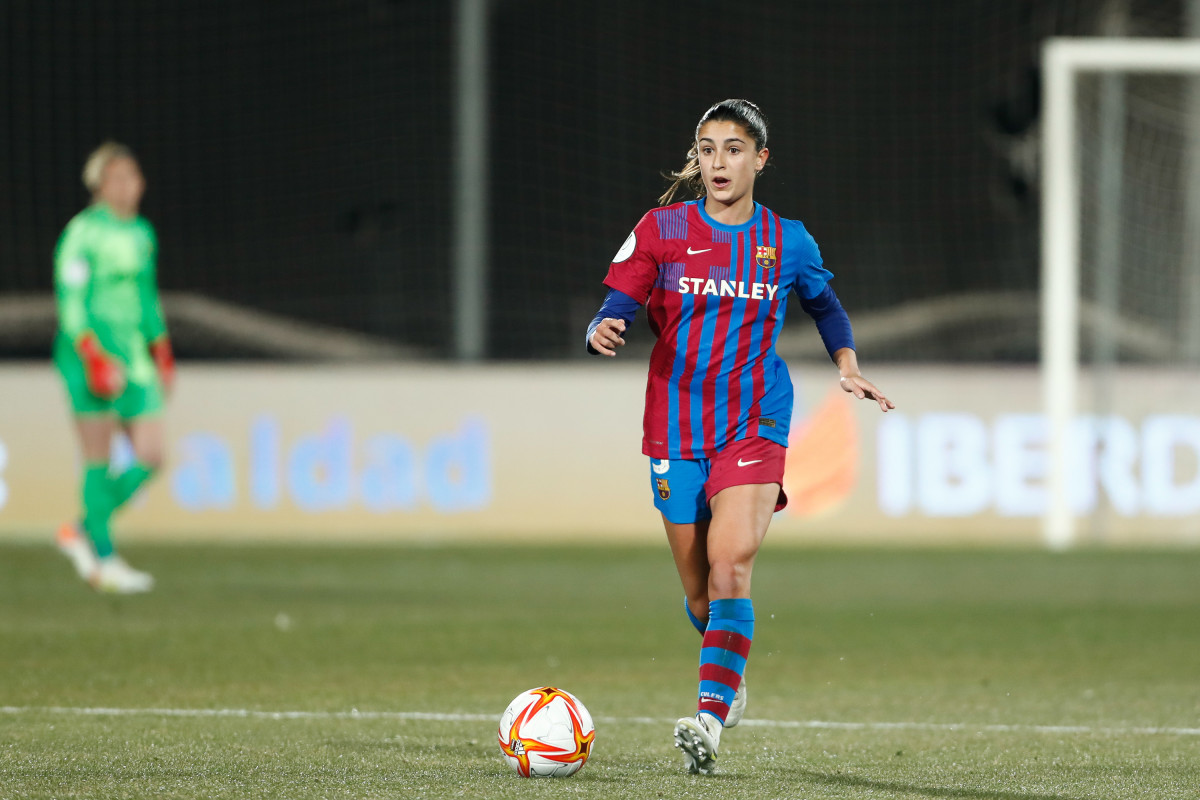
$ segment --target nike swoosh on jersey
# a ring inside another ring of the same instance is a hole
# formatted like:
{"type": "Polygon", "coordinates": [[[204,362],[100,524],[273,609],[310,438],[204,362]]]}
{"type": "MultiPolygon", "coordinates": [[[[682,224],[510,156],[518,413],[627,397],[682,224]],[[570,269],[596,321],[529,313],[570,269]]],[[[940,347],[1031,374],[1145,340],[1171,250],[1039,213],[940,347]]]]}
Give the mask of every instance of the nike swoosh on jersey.
{"type": "Polygon", "coordinates": [[[742,467],[762,462],[762,459],[748,461],[744,461],[739,458],[737,465],[740,467],[742,467]]]}
{"type": "Polygon", "coordinates": [[[712,248],[698,250],[694,250],[689,246],[687,250],[688,255],[692,255],[699,254],[711,251],[712,248]]]}

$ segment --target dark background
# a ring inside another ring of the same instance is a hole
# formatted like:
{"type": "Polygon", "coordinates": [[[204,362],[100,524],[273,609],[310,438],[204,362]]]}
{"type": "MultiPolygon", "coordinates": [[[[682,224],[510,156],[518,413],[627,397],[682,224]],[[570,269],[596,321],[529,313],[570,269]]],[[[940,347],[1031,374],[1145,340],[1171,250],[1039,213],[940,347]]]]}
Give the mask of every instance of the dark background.
{"type": "MultiPolygon", "coordinates": [[[[495,0],[491,8],[490,355],[502,359],[578,355],[583,329],[603,295],[599,282],[613,253],[665,186],[660,172],[681,166],[697,117],[714,101],[738,95],[755,100],[770,118],[772,162],[755,195],[783,215],[802,219],[816,237],[851,316],[923,299],[980,291],[1037,290],[1038,53],[1046,35],[1093,33],[1101,2],[960,0],[803,2],[573,3],[495,0]]],[[[150,185],[142,210],[160,232],[160,286],[381,337],[429,357],[452,356],[452,200],[454,3],[397,0],[152,2],[5,0],[0,17],[0,293],[48,293],[54,239],[88,199],[78,177],[85,154],[106,137],[126,142],[138,152],[150,185]]],[[[970,358],[971,347],[944,335],[876,354],[893,358],[970,358]]],[[[1134,16],[1159,36],[1179,28],[1177,3],[1133,2],[1134,16]]],[[[185,357],[246,356],[198,333],[176,342],[185,357]]],[[[0,355],[43,357],[47,347],[0,342],[0,355]]],[[[1034,358],[1029,347],[1016,347],[1001,357],[1034,358]]]]}

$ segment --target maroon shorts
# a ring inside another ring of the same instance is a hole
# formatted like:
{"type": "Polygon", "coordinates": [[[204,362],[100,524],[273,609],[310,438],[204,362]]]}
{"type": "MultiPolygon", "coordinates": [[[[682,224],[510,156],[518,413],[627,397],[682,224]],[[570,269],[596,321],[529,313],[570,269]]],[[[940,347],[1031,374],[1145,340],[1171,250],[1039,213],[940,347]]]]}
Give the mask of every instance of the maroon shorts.
{"type": "Polygon", "coordinates": [[[786,458],[786,447],[770,440],[756,436],[752,436],[734,442],[711,458],[708,478],[704,484],[706,500],[711,503],[712,498],[721,491],[732,486],[773,483],[780,486],[775,511],[781,511],[787,504],[787,497],[783,489],[783,480],[786,458]]]}

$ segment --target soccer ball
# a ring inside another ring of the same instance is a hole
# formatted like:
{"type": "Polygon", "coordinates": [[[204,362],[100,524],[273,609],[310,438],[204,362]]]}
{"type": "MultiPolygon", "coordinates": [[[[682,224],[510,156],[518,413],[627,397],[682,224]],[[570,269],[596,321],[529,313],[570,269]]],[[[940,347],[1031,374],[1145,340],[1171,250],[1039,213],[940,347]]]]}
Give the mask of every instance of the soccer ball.
{"type": "Polygon", "coordinates": [[[595,734],[592,718],[584,705],[571,693],[552,687],[541,687],[522,692],[509,705],[500,718],[498,736],[500,748],[509,765],[522,777],[564,777],[572,775],[581,769],[589,757],[595,734]]]}

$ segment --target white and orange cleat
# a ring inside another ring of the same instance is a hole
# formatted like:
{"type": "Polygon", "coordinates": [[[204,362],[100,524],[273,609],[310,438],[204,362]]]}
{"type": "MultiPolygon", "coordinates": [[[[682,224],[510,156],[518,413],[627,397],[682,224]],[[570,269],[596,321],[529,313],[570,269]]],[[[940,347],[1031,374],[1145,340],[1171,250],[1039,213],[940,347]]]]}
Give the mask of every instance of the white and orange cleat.
{"type": "Polygon", "coordinates": [[[101,592],[119,594],[128,594],[148,592],[154,587],[154,577],[148,573],[134,569],[117,554],[98,559],[98,565],[91,583],[94,589],[101,592]]]}
{"type": "Polygon", "coordinates": [[[56,534],[56,548],[69,559],[78,575],[82,580],[92,583],[98,568],[98,559],[88,538],[82,531],[79,524],[72,522],[65,522],[59,528],[56,534]]]}

